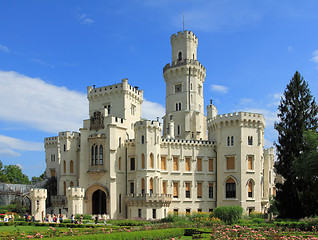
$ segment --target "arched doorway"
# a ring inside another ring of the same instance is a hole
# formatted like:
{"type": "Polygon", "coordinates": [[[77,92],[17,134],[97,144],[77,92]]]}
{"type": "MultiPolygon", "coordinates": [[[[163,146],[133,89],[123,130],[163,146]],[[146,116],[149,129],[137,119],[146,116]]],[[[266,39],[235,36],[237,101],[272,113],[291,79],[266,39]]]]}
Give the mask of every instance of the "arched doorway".
{"type": "Polygon", "coordinates": [[[106,214],[106,195],[104,191],[100,190],[97,190],[93,193],[92,198],[92,214],[106,214]]]}

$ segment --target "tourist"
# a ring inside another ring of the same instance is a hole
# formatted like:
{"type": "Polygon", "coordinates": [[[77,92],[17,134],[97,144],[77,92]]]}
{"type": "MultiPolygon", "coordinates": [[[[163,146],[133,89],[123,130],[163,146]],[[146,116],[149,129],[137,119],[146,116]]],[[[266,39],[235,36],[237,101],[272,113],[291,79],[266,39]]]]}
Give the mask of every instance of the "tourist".
{"type": "Polygon", "coordinates": [[[73,213],[71,216],[71,222],[73,225],[75,221],[73,220],[75,220],[74,215],[73,213]]]}
{"type": "Polygon", "coordinates": [[[81,214],[80,219],[80,224],[84,223],[83,222],[83,214],[81,214]]]}
{"type": "Polygon", "coordinates": [[[63,214],[60,214],[59,221],[61,223],[63,223],[63,214]]]}
{"type": "Polygon", "coordinates": [[[98,215],[96,213],[95,220],[95,224],[99,223],[98,222],[98,215]]]}
{"type": "Polygon", "coordinates": [[[104,224],[106,225],[107,216],[104,212],[103,216],[104,224]]]}

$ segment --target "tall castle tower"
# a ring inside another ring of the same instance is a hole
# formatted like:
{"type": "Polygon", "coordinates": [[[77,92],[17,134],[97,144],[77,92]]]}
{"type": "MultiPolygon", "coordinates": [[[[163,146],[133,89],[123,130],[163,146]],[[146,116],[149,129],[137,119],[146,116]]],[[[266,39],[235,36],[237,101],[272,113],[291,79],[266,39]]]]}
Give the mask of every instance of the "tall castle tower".
{"type": "Polygon", "coordinates": [[[206,70],[197,59],[197,53],[198,39],[190,30],[171,35],[172,57],[172,64],[168,63],[163,69],[163,73],[166,84],[166,114],[163,118],[164,124],[164,130],[163,131],[164,137],[172,137],[183,139],[207,139],[206,120],[204,113],[203,84],[206,76],[206,70]],[[170,127],[173,120],[176,123],[173,128],[170,127]]]}

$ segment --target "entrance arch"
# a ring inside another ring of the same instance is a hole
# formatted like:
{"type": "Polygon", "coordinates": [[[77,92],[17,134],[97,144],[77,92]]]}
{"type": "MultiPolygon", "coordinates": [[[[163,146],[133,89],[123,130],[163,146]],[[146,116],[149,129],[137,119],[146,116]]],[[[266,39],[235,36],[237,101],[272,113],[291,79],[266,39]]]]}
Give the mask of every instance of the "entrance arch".
{"type": "Polygon", "coordinates": [[[97,190],[93,193],[92,198],[92,214],[106,214],[106,196],[105,192],[100,190],[97,190]]]}

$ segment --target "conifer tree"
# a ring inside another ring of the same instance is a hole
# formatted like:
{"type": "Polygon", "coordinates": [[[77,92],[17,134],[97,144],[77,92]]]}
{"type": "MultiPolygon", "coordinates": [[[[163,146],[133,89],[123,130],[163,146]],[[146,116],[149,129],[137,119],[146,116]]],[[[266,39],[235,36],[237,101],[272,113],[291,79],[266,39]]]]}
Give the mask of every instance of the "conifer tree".
{"type": "Polygon", "coordinates": [[[277,184],[277,189],[276,204],[281,217],[298,218],[305,216],[308,212],[303,197],[304,181],[298,177],[295,168],[299,162],[300,156],[305,150],[303,137],[306,130],[312,130],[316,131],[318,126],[318,118],[317,120],[318,107],[311,93],[307,83],[297,71],[296,72],[288,85],[280,102],[278,109],[278,117],[280,121],[275,124],[275,128],[278,132],[278,142],[275,144],[277,149],[277,160],[275,166],[277,173],[283,176],[285,180],[283,184],[277,184]]]}

